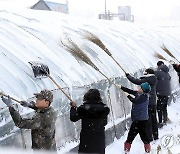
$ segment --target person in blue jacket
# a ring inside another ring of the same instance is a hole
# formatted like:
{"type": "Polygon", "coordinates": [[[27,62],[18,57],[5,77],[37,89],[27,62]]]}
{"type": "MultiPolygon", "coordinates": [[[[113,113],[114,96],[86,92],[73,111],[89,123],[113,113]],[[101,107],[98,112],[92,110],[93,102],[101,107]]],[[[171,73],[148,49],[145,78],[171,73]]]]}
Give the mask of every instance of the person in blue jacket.
{"type": "Polygon", "coordinates": [[[130,127],[130,128],[127,139],[124,144],[124,148],[125,152],[129,152],[133,141],[137,134],[139,133],[141,139],[144,144],[145,152],[149,153],[151,148],[150,146],[150,142],[148,137],[146,129],[148,118],[149,118],[148,113],[149,95],[150,90],[151,92],[151,86],[149,85],[150,84],[146,82],[144,83],[143,83],[139,86],[138,91],[135,91],[121,86],[121,89],[129,94],[131,94],[135,96],[133,97],[130,95],[127,96],[128,98],[132,103],[131,115],[132,123],[130,127]]]}

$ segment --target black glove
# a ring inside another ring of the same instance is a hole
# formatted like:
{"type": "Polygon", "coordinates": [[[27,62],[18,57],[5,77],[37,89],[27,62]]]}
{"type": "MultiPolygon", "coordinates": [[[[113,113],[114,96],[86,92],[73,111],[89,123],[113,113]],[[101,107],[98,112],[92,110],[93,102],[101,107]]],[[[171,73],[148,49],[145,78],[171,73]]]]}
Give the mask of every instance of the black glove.
{"type": "Polygon", "coordinates": [[[8,97],[9,98],[4,98],[3,96],[1,97],[3,102],[9,107],[13,105],[13,104],[12,100],[8,97]]]}
{"type": "Polygon", "coordinates": [[[25,101],[21,101],[21,103],[20,104],[24,107],[28,107],[32,105],[28,102],[26,101],[25,101]]]}
{"type": "Polygon", "coordinates": [[[125,73],[126,76],[130,75],[128,74],[130,73],[125,73]]]}

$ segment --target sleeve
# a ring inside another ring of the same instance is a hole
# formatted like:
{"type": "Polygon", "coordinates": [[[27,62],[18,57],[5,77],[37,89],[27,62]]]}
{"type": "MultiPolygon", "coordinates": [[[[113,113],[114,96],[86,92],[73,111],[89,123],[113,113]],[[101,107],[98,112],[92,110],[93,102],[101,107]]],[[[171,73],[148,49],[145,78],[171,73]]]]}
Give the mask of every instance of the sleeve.
{"type": "Polygon", "coordinates": [[[107,118],[108,113],[109,115],[110,109],[108,107],[106,107],[105,114],[103,121],[103,124],[104,126],[107,125],[107,121],[108,123],[107,118]]]}
{"type": "Polygon", "coordinates": [[[135,96],[137,95],[137,91],[132,90],[122,86],[121,89],[125,92],[126,92],[135,96]]]}
{"type": "Polygon", "coordinates": [[[41,124],[41,120],[40,118],[36,118],[28,119],[26,118],[22,119],[22,118],[19,113],[20,112],[18,112],[12,107],[10,107],[9,110],[12,118],[16,126],[20,128],[29,129],[41,129],[42,125],[41,124]]]}
{"type": "Polygon", "coordinates": [[[180,65],[176,64],[173,64],[173,67],[177,73],[180,73],[180,65]]]}
{"type": "Polygon", "coordinates": [[[79,121],[77,120],[81,119],[81,116],[78,114],[77,107],[71,107],[70,112],[70,120],[74,122],[79,121]]]}
{"type": "Polygon", "coordinates": [[[130,81],[135,84],[139,85],[145,82],[146,82],[145,78],[138,79],[133,77],[129,74],[127,77],[129,80],[130,81]]]}

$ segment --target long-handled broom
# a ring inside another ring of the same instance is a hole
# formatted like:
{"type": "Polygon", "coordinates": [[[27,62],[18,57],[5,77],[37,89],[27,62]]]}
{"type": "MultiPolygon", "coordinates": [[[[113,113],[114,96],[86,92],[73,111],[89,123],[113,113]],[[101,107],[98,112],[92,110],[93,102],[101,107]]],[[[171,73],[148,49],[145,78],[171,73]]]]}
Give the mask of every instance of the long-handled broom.
{"type": "Polygon", "coordinates": [[[98,46],[108,54],[113,60],[114,61],[115,61],[118,66],[122,69],[125,74],[126,72],[124,69],[116,60],[112,55],[111,53],[101,40],[97,37],[99,36],[95,36],[97,35],[91,33],[91,32],[84,30],[85,34],[85,38],[90,41],[97,45],[98,46]]]}
{"type": "Polygon", "coordinates": [[[164,44],[160,47],[169,55],[169,56],[173,58],[178,62],[180,63],[180,62],[170,51],[164,44]]]}
{"type": "Polygon", "coordinates": [[[69,95],[64,92],[66,91],[62,90],[64,89],[60,87],[56,81],[52,78],[50,74],[49,67],[47,65],[40,62],[30,61],[32,62],[27,62],[31,65],[35,78],[38,77],[47,77],[57,86],[59,90],[61,90],[64,95],[72,102],[73,101],[69,95]]]}
{"type": "MultiPolygon", "coordinates": [[[[113,84],[118,88],[119,88],[118,85],[115,84],[111,82],[111,81],[105,74],[101,72],[98,68],[90,59],[75,43],[69,38],[66,38],[68,43],[69,44],[65,44],[61,39],[61,42],[64,48],[69,51],[72,55],[78,58],[84,62],[92,67],[102,75],[110,82],[113,84]]],[[[112,104],[110,103],[111,108],[113,117],[114,117],[113,111],[112,108],[112,104]]],[[[116,132],[116,128],[115,130],[115,134],[117,134],[116,132]]],[[[114,128],[115,128],[115,124],[114,123],[114,128]]],[[[124,111],[125,113],[125,108],[124,111]]],[[[112,121],[114,122],[114,120],[112,121]]],[[[124,108],[124,105],[123,106],[124,108]]]]}

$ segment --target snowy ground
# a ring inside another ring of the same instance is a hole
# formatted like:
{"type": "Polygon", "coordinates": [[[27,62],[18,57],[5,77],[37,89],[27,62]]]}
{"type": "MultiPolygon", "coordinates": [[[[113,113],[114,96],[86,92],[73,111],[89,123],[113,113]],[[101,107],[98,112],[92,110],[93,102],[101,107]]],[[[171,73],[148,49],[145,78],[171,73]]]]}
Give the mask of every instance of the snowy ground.
{"type": "MultiPolygon", "coordinates": [[[[151,154],[157,154],[157,146],[160,145],[162,149],[160,154],[180,154],[180,112],[179,114],[180,108],[180,99],[175,103],[172,102],[170,106],[168,106],[168,115],[171,120],[172,124],[168,124],[161,129],[159,131],[159,140],[151,143],[152,149],[152,150],[151,154]],[[168,148],[170,149],[171,153],[168,153],[168,148]]],[[[123,145],[125,140],[126,140],[128,131],[124,133],[126,134],[119,139],[120,140],[115,139],[113,143],[107,147],[106,148],[106,154],[123,154],[123,145]]],[[[133,142],[130,154],[145,154],[143,144],[140,139],[139,135],[138,135],[133,142]]],[[[61,148],[58,152],[58,154],[62,154],[69,153],[67,152],[78,144],[76,143],[69,143],[71,144],[67,144],[64,148],[61,148]]],[[[1,147],[0,152],[1,153],[6,151],[6,154],[13,154],[11,153],[18,154],[24,154],[25,152],[20,150],[16,151],[15,149],[11,150],[2,149],[1,147]]],[[[32,151],[27,152],[26,150],[26,154],[33,154],[35,153],[31,150],[32,151]]]]}
{"type": "MultiPolygon", "coordinates": [[[[162,149],[161,151],[162,153],[160,154],[180,154],[180,112],[179,114],[180,108],[180,99],[175,103],[172,102],[170,106],[168,106],[168,115],[171,120],[172,124],[168,124],[161,129],[159,131],[159,140],[151,142],[151,145],[152,149],[151,154],[157,154],[157,146],[160,145],[162,149]],[[171,152],[172,153],[168,153],[168,147],[171,152]]],[[[125,132],[124,136],[122,136],[119,140],[115,139],[113,143],[107,147],[106,148],[106,154],[123,154],[123,145],[125,140],[126,140],[128,132],[125,132]]],[[[135,139],[132,145],[130,154],[145,154],[143,144],[140,139],[139,134],[135,139]]],[[[61,148],[61,149],[58,153],[58,154],[62,154],[65,153],[74,146],[77,144],[75,143],[71,143],[73,144],[68,144],[65,148],[61,148]]]]}
{"type": "MultiPolygon", "coordinates": [[[[168,115],[172,122],[171,124],[168,124],[161,129],[159,131],[159,140],[151,143],[152,149],[152,154],[157,154],[157,152],[156,150],[158,145],[161,145],[162,149],[162,154],[167,154],[167,148],[169,148],[172,154],[180,154],[180,112],[179,114],[180,108],[180,98],[176,103],[172,103],[168,108],[168,115]]],[[[123,145],[125,140],[126,140],[128,131],[126,132],[124,136],[120,139],[119,140],[115,140],[113,144],[109,145],[106,149],[106,154],[122,154],[123,152],[123,145]]],[[[144,154],[144,149],[143,144],[140,139],[139,135],[138,135],[133,142],[130,154],[144,154]]]]}

